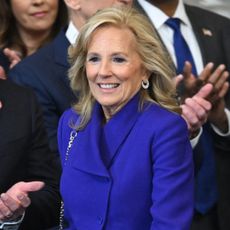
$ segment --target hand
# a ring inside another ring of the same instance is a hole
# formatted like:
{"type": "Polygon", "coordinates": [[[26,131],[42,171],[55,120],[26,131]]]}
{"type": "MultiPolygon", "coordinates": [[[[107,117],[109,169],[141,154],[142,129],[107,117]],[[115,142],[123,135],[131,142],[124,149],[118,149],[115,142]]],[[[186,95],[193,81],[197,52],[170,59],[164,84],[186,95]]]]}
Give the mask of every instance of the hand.
{"type": "Polygon", "coordinates": [[[8,221],[16,219],[22,215],[27,207],[29,206],[31,202],[29,196],[28,197],[29,192],[32,192],[37,191],[43,188],[44,187],[44,183],[39,181],[34,181],[32,182],[19,182],[14,185],[5,193],[1,194],[0,199],[0,220],[3,221],[8,221]]]}
{"type": "Polygon", "coordinates": [[[229,72],[224,69],[226,69],[225,65],[222,64],[220,65],[213,71],[214,64],[212,63],[208,63],[205,67],[201,74],[200,73],[199,79],[205,83],[209,83],[213,84],[214,88],[211,95],[209,95],[208,100],[212,103],[213,107],[220,99],[224,98],[224,97],[227,92],[229,87],[229,82],[228,84],[227,80],[229,76],[229,72]]]}
{"type": "Polygon", "coordinates": [[[197,94],[196,94],[191,98],[187,98],[181,106],[182,110],[182,116],[185,120],[187,124],[188,128],[190,132],[190,136],[196,136],[196,135],[199,131],[200,127],[206,122],[208,118],[208,114],[211,109],[212,106],[210,102],[205,99],[211,93],[213,88],[212,84],[206,84],[199,90],[197,94]]]}
{"type": "Polygon", "coordinates": [[[6,74],[4,69],[1,65],[0,67],[0,79],[1,79],[5,80],[6,78],[6,74]]]}
{"type": "Polygon", "coordinates": [[[18,52],[17,52],[14,50],[7,48],[6,47],[3,51],[4,53],[8,58],[11,64],[10,65],[10,69],[14,67],[17,63],[21,61],[21,57],[19,56],[18,52]]]}
{"type": "Polygon", "coordinates": [[[177,87],[179,90],[182,104],[187,97],[193,97],[200,89],[204,84],[202,80],[193,75],[192,70],[192,66],[190,62],[186,61],[184,66],[183,73],[183,81],[179,82],[181,83],[177,85],[177,87]]]}
{"type": "Polygon", "coordinates": [[[213,67],[213,63],[209,63],[202,72],[200,76],[200,79],[205,82],[209,82],[213,84],[214,88],[212,92],[207,99],[212,103],[212,109],[209,114],[208,118],[210,123],[214,124],[216,127],[224,133],[228,131],[229,127],[228,126],[228,122],[227,117],[224,110],[225,108],[225,102],[224,98],[228,90],[229,86],[229,82],[227,82],[227,80],[229,76],[229,72],[224,69],[226,69],[225,65],[222,64],[217,67],[214,71],[212,71],[213,67]]]}

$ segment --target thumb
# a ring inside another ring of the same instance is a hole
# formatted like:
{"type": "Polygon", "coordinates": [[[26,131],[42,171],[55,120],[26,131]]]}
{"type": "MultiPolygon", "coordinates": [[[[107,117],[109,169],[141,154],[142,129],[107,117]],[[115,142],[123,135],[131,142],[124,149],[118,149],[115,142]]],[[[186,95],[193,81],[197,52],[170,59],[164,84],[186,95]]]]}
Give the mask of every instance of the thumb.
{"type": "Polygon", "coordinates": [[[183,76],[184,75],[180,74],[176,76],[173,80],[176,87],[180,84],[179,83],[183,80],[183,76]]]}
{"type": "Polygon", "coordinates": [[[45,182],[37,181],[33,181],[31,182],[19,182],[20,184],[19,183],[18,188],[21,192],[25,193],[37,191],[43,188],[45,184],[43,183],[45,182]]]}
{"type": "Polygon", "coordinates": [[[213,85],[210,83],[205,84],[200,90],[199,90],[195,96],[197,96],[203,98],[207,98],[211,93],[213,89],[213,85]]]}
{"type": "Polygon", "coordinates": [[[7,192],[7,194],[13,197],[15,197],[15,194],[22,193],[27,195],[30,191],[31,192],[37,191],[43,188],[45,184],[43,183],[45,182],[38,181],[35,181],[31,182],[19,182],[13,185],[7,192]]]}

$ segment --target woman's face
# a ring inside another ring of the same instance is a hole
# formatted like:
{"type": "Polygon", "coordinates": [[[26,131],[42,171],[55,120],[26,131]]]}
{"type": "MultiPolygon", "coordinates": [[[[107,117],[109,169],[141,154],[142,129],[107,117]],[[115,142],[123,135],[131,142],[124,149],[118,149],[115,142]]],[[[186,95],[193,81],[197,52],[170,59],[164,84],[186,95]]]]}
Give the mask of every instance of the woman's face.
{"type": "Polygon", "coordinates": [[[12,11],[17,23],[18,28],[21,29],[28,31],[34,32],[45,31],[50,29],[54,23],[56,19],[58,11],[58,7],[59,1],[57,0],[9,0],[11,1],[11,5],[12,11]]]}
{"type": "Polygon", "coordinates": [[[92,36],[92,39],[89,45],[86,60],[86,73],[91,92],[97,101],[102,105],[106,118],[110,117],[122,108],[139,90],[141,86],[141,81],[147,78],[146,72],[142,66],[140,57],[136,50],[136,41],[132,32],[128,29],[122,29],[112,26],[106,26],[96,30],[92,36]]]}

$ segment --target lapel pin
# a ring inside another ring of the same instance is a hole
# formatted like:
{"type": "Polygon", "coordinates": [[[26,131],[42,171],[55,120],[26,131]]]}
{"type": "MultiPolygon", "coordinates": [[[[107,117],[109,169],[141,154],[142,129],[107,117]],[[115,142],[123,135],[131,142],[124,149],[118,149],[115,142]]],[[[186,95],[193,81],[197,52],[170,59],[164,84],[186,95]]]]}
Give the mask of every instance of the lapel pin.
{"type": "Polygon", "coordinates": [[[210,36],[211,37],[213,35],[211,30],[204,28],[202,28],[202,31],[205,36],[210,36]]]}

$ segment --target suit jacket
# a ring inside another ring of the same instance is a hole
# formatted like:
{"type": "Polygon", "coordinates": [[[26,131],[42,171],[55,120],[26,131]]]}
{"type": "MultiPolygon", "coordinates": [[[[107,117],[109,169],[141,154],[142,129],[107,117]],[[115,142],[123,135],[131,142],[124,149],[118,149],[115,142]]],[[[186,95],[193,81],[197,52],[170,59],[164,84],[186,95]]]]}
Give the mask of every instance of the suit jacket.
{"type": "Polygon", "coordinates": [[[53,151],[57,151],[57,131],[58,121],[61,115],[66,109],[70,107],[71,103],[76,100],[74,95],[69,86],[69,81],[67,76],[67,72],[69,67],[67,60],[67,54],[68,46],[70,45],[65,35],[65,31],[63,29],[54,40],[48,45],[42,48],[34,54],[28,57],[23,60],[12,69],[9,73],[9,78],[15,82],[21,85],[29,87],[33,89],[42,107],[44,118],[49,140],[50,147],[53,151]]]}
{"type": "Polygon", "coordinates": [[[53,225],[58,223],[60,199],[59,191],[60,164],[56,154],[49,151],[47,138],[43,123],[42,115],[35,97],[30,90],[18,86],[7,80],[0,80],[0,99],[3,105],[2,109],[0,109],[0,193],[6,192],[11,186],[20,181],[28,181],[39,180],[44,181],[46,185],[41,191],[35,192],[30,194],[31,200],[31,205],[27,208],[24,220],[20,228],[24,230],[43,230],[53,225]]]}
{"type": "MultiPolygon", "coordinates": [[[[209,62],[213,62],[216,68],[220,64],[226,64],[228,72],[230,69],[230,20],[224,17],[203,9],[197,7],[191,6],[185,4],[185,9],[191,23],[199,45],[201,51],[204,64],[206,64],[209,62]],[[211,31],[211,36],[204,33],[204,29],[211,31]]],[[[230,176],[230,141],[229,137],[221,137],[212,132],[215,149],[215,154],[217,173],[218,190],[219,194],[218,207],[218,217],[221,230],[230,230],[230,186],[229,182],[230,176]]],[[[139,4],[135,0],[135,7],[143,13],[145,13],[139,4]]],[[[226,97],[226,104],[229,109],[230,107],[230,98],[228,93],[226,97]]]]}
{"type": "Polygon", "coordinates": [[[78,121],[78,115],[70,109],[60,119],[58,136],[59,146],[63,165],[63,172],[61,182],[61,191],[65,206],[65,216],[70,226],[66,229],[90,230],[151,230],[185,230],[189,229],[193,211],[193,169],[192,152],[188,137],[188,132],[185,122],[181,117],[162,108],[155,104],[147,104],[142,112],[138,110],[139,95],[136,95],[125,107],[112,117],[108,124],[102,125],[103,113],[100,105],[96,104],[93,111],[91,120],[83,130],[79,131],[69,152],[68,159],[65,163],[65,156],[71,129],[69,124],[78,121]]]}

